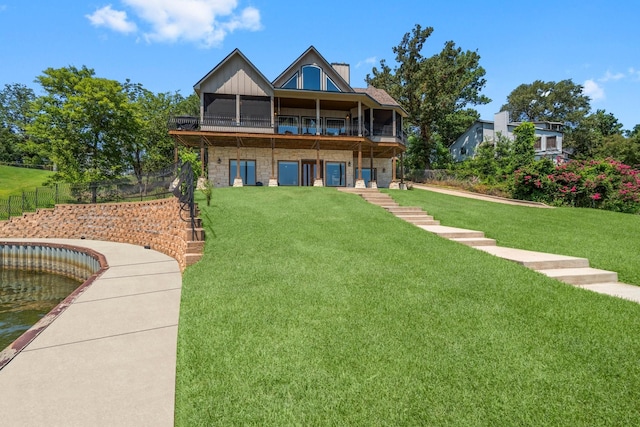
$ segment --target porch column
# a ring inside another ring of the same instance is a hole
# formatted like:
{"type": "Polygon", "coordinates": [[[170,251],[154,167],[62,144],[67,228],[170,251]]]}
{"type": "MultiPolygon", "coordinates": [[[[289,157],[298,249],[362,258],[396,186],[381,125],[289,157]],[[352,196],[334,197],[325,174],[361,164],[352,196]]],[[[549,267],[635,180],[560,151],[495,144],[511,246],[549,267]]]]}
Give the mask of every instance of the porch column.
{"type": "Polygon", "coordinates": [[[316,167],[314,183],[314,187],[323,187],[323,180],[321,177],[321,173],[320,152],[320,142],[318,141],[315,143],[317,144],[317,148],[316,153],[317,153],[316,162],[316,167]]]}
{"type": "Polygon", "coordinates": [[[373,145],[371,145],[370,150],[370,179],[369,188],[376,189],[377,189],[377,182],[375,178],[374,180],[374,174],[373,155],[374,157],[373,150],[373,145]]]}
{"type": "Polygon", "coordinates": [[[274,100],[274,96],[271,96],[270,100],[271,116],[271,127],[274,128],[275,128],[275,113],[274,115],[275,109],[274,100]]]}
{"type": "Polygon", "coordinates": [[[201,177],[205,177],[206,173],[206,168],[207,166],[205,162],[206,160],[204,140],[202,137],[200,140],[200,150],[201,170],[201,177]]]}
{"type": "Polygon", "coordinates": [[[236,166],[236,175],[234,179],[233,187],[242,187],[243,183],[240,172],[240,141],[239,137],[237,141],[236,166]]]}
{"type": "Polygon", "coordinates": [[[362,137],[362,106],[361,101],[358,101],[358,136],[361,137],[362,137]]]}
{"type": "Polygon", "coordinates": [[[239,124],[240,122],[240,96],[238,93],[236,96],[236,124],[239,124]]]}
{"type": "Polygon", "coordinates": [[[355,183],[355,188],[366,188],[364,181],[362,177],[362,145],[360,142],[358,145],[358,162],[357,166],[358,170],[358,177],[355,183]]]}
{"type": "Polygon", "coordinates": [[[320,100],[318,99],[316,99],[316,135],[320,135],[321,134],[320,121],[320,100]]]}
{"type": "Polygon", "coordinates": [[[374,119],[373,108],[370,108],[370,124],[369,135],[370,137],[373,136],[374,119]]]}
{"type": "Polygon", "coordinates": [[[274,146],[275,144],[273,139],[271,139],[271,175],[270,177],[268,186],[271,187],[278,186],[277,177],[276,179],[275,172],[275,165],[274,146]]]}
{"type": "MultiPolygon", "coordinates": [[[[392,131],[392,135],[395,137],[397,137],[397,123],[396,112],[397,111],[393,110],[392,115],[392,127],[393,125],[392,131]]],[[[395,153],[394,156],[395,158],[395,153]]]]}
{"type": "Polygon", "coordinates": [[[399,189],[399,185],[397,181],[396,166],[396,151],[394,147],[392,154],[392,178],[391,182],[389,186],[389,189],[399,189]]]}
{"type": "Polygon", "coordinates": [[[179,160],[179,155],[178,142],[177,138],[174,138],[174,164],[177,164],[179,160]]]}
{"type": "Polygon", "coordinates": [[[402,189],[406,190],[406,187],[404,181],[404,160],[403,162],[404,153],[402,152],[400,156],[401,166],[401,172],[400,185],[400,189],[402,189]]]}

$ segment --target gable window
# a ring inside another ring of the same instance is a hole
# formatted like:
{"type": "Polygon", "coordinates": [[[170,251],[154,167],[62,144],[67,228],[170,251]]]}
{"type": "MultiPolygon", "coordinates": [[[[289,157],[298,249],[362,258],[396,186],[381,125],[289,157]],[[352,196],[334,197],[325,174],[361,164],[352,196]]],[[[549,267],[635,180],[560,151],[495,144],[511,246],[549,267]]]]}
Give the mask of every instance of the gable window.
{"type": "Polygon", "coordinates": [[[297,89],[298,87],[298,73],[295,73],[294,76],[289,79],[282,87],[282,88],[287,89],[297,89]]]}
{"type": "Polygon", "coordinates": [[[314,65],[307,65],[302,67],[302,88],[306,90],[321,90],[321,69],[314,65]]]}
{"type": "MultiPolygon", "coordinates": [[[[240,176],[242,179],[244,185],[256,185],[256,160],[240,160],[240,176]]],[[[237,175],[237,160],[230,160],[229,175],[229,185],[232,186],[237,175]]]]}
{"type": "Polygon", "coordinates": [[[326,77],[326,90],[330,92],[341,92],[341,91],[333,81],[328,77],[326,77]]]}

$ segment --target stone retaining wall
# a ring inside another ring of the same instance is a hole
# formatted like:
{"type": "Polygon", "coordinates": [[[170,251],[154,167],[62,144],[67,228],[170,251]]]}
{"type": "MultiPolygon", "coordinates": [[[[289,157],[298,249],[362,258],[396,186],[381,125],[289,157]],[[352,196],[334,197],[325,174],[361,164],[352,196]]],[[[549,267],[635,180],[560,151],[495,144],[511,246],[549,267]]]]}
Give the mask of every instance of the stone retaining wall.
{"type": "Polygon", "coordinates": [[[204,248],[204,233],[199,219],[196,219],[196,232],[192,233],[191,224],[180,219],[180,207],[177,198],[164,199],[140,202],[76,205],[58,205],[52,209],[40,209],[34,213],[29,213],[0,222],[0,237],[27,238],[60,238],[101,240],[146,246],[175,258],[178,262],[182,270],[200,259],[204,248]]]}

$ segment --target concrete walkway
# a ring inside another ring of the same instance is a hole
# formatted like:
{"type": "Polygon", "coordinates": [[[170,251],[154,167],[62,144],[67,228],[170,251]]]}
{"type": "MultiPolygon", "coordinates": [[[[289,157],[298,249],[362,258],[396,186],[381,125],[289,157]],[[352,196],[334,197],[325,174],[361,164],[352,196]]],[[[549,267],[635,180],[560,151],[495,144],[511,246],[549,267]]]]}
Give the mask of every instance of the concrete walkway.
{"type": "MultiPolygon", "coordinates": [[[[494,239],[486,238],[482,231],[470,230],[454,227],[442,226],[438,221],[418,207],[399,206],[389,195],[372,189],[358,189],[349,188],[342,191],[358,194],[371,203],[382,207],[399,218],[411,223],[424,230],[437,235],[517,263],[563,282],[596,292],[626,299],[640,303],[640,286],[634,286],[618,282],[617,273],[609,271],[591,268],[588,259],[497,246],[494,239]]],[[[447,194],[470,197],[466,194],[457,194],[452,190],[447,190],[447,194]]],[[[508,203],[508,199],[503,199],[502,203],[508,203]]],[[[472,197],[480,199],[483,197],[472,197]]]]}
{"type": "MultiPolygon", "coordinates": [[[[90,248],[106,256],[109,268],[33,341],[0,371],[0,414],[2,426],[172,426],[174,422],[175,381],[177,334],[182,277],[177,261],[164,254],[133,245],[98,241],[54,239],[28,239],[29,242],[44,241],[90,248]]],[[[22,239],[2,239],[6,241],[26,241],[22,239]]]]}

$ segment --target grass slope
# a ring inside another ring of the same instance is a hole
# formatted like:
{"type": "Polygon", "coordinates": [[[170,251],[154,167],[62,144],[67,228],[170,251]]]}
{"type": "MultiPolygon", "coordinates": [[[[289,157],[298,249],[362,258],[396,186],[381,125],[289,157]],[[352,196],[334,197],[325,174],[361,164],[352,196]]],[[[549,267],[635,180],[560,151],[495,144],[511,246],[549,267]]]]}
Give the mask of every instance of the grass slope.
{"type": "Polygon", "coordinates": [[[204,259],[184,272],[179,331],[176,395],[176,426],[249,425],[631,425],[640,423],[640,337],[640,305],[567,286],[522,267],[425,232],[352,195],[316,188],[266,188],[214,189],[212,207],[201,206],[207,237],[204,259]]]}
{"type": "Polygon", "coordinates": [[[35,169],[23,168],[8,166],[4,166],[0,165],[0,198],[5,198],[12,195],[19,195],[23,191],[32,191],[37,187],[42,185],[53,172],[35,169]]]}
{"type": "Polygon", "coordinates": [[[505,205],[491,202],[470,199],[421,190],[399,192],[389,192],[401,205],[421,206],[444,225],[461,227],[484,231],[487,236],[497,240],[498,245],[502,246],[588,258],[592,267],[619,272],[619,281],[640,286],[640,220],[640,215],[625,214],[594,209],[570,208],[541,209],[522,206],[505,205]]]}

